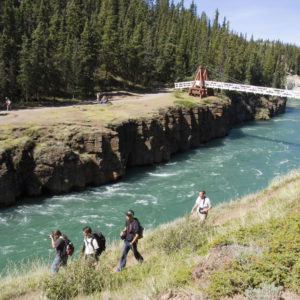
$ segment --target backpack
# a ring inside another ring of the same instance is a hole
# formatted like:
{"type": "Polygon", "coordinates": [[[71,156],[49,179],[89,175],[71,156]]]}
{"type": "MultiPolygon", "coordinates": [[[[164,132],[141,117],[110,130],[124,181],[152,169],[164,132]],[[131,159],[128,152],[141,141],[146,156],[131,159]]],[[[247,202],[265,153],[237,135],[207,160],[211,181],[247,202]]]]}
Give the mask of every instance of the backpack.
{"type": "Polygon", "coordinates": [[[75,248],[73,244],[69,239],[65,239],[66,245],[66,253],[69,257],[70,256],[74,253],[75,248]]]}
{"type": "MultiPolygon", "coordinates": [[[[92,238],[97,240],[97,241],[99,248],[97,249],[95,254],[97,258],[104,250],[105,252],[106,246],[106,240],[104,236],[101,232],[95,231],[93,231],[92,234],[92,238]]],[[[93,243],[92,246],[93,248],[93,243]]]]}
{"type": "Polygon", "coordinates": [[[137,218],[133,218],[137,221],[139,228],[139,230],[138,235],[139,235],[138,239],[144,238],[143,237],[144,227],[142,226],[137,218]]]}

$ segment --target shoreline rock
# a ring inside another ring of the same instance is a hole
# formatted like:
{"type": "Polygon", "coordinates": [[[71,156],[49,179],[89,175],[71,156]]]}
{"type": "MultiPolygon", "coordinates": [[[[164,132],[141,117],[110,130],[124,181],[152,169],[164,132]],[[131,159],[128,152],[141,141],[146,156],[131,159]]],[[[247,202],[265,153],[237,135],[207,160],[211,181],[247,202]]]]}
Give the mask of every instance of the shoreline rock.
{"type": "Polygon", "coordinates": [[[64,134],[56,133],[46,134],[46,132],[37,133],[30,137],[25,135],[20,137],[21,141],[17,144],[8,146],[0,155],[0,208],[16,204],[17,200],[27,196],[31,197],[50,194],[61,194],[73,191],[80,191],[89,186],[97,186],[118,180],[125,174],[127,168],[146,165],[168,161],[173,154],[197,147],[210,140],[226,136],[233,125],[239,123],[257,118],[266,119],[285,112],[286,99],[274,98],[261,100],[258,96],[251,96],[243,94],[232,94],[229,99],[218,99],[214,97],[210,103],[199,103],[196,107],[190,108],[176,105],[161,109],[158,113],[148,118],[132,119],[124,121],[120,124],[108,126],[104,131],[94,127],[65,128],[64,134]]]}

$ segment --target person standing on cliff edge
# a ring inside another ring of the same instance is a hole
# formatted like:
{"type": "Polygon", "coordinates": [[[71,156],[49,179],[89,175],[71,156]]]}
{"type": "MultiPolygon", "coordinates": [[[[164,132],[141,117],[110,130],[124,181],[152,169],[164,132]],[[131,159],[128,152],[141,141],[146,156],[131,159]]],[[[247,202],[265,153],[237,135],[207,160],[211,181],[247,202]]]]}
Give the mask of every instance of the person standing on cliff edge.
{"type": "Polygon", "coordinates": [[[120,265],[117,269],[117,271],[120,271],[125,267],[127,255],[130,249],[132,250],[135,257],[141,265],[142,261],[143,263],[143,258],[139,252],[138,253],[137,246],[139,237],[142,237],[141,230],[141,226],[137,218],[134,218],[134,211],[129,209],[126,213],[126,221],[125,228],[121,231],[120,236],[124,241],[121,254],[120,265]]]}
{"type": "Polygon", "coordinates": [[[202,189],[199,193],[199,195],[191,211],[191,215],[192,214],[194,213],[194,209],[197,208],[196,211],[197,215],[203,223],[203,221],[207,218],[208,212],[211,208],[211,203],[209,198],[207,197],[206,196],[206,192],[203,190],[202,189]]]}

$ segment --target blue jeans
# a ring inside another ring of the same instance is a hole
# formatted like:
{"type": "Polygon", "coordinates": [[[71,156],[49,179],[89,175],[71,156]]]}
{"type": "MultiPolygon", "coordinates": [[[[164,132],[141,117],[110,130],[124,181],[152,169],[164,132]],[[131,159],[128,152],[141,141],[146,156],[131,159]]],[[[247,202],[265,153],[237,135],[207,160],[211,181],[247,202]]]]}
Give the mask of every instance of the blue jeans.
{"type": "Polygon", "coordinates": [[[140,263],[143,262],[143,258],[139,252],[138,253],[137,246],[137,242],[132,245],[127,241],[125,239],[122,249],[120,263],[120,269],[123,269],[126,265],[126,261],[127,255],[130,249],[132,250],[135,257],[140,263]]]}
{"type": "Polygon", "coordinates": [[[59,271],[60,266],[64,266],[67,265],[67,261],[68,257],[62,257],[64,258],[59,257],[55,257],[55,258],[51,267],[51,271],[53,275],[54,274],[59,271]]]}

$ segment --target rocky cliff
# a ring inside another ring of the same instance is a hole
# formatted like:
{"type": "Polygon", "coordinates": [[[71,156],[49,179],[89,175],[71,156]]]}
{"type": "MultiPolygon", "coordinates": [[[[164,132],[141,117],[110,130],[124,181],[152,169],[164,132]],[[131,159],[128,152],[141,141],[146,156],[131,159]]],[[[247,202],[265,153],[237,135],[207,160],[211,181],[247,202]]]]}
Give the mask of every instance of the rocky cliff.
{"type": "MultiPolygon", "coordinates": [[[[191,108],[177,105],[161,109],[155,114],[148,118],[132,119],[127,120],[122,123],[109,125],[104,129],[88,126],[79,126],[63,125],[58,131],[49,127],[34,131],[21,131],[15,132],[15,141],[4,145],[0,154],[0,206],[2,207],[15,204],[17,200],[25,196],[36,196],[44,194],[58,194],[83,189],[87,186],[97,186],[114,181],[124,175],[127,167],[146,165],[169,160],[171,155],[180,151],[185,151],[213,139],[227,135],[233,124],[257,118],[268,118],[285,111],[286,99],[276,99],[262,100],[256,97],[250,97],[235,95],[227,99],[212,99],[198,104],[191,108]]],[[[2,143],[6,141],[2,137],[2,143]]]]}

